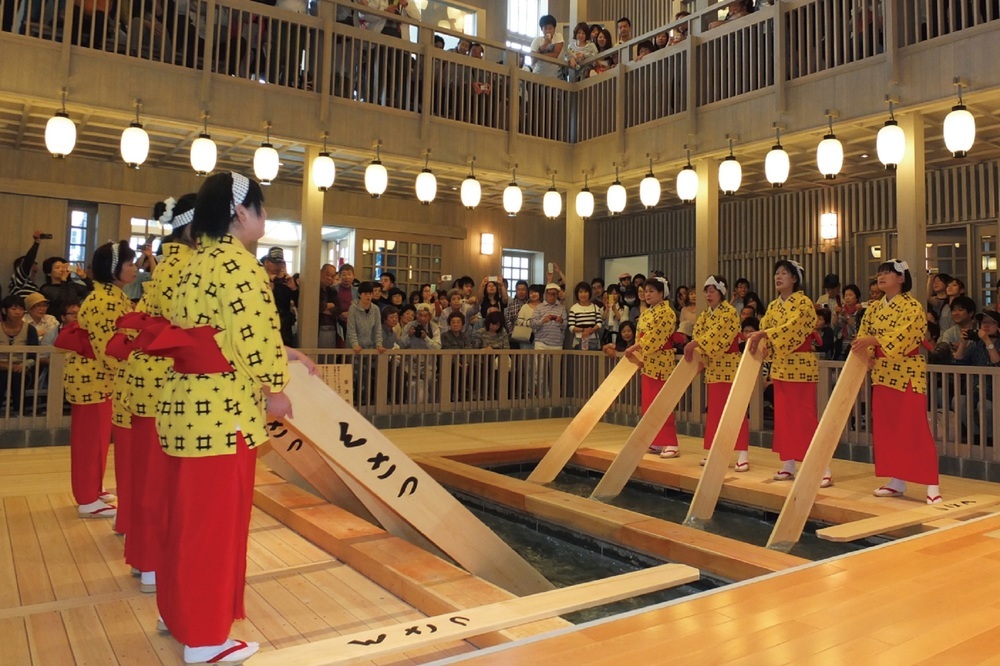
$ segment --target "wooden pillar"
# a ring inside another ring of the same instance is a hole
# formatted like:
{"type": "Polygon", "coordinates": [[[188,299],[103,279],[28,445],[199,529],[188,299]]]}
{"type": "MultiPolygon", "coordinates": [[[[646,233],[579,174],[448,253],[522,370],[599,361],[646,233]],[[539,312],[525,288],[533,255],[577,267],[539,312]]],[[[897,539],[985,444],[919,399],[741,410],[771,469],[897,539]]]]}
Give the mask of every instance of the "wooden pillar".
{"type": "MultiPolygon", "coordinates": [[[[719,161],[714,159],[698,160],[695,167],[699,178],[699,185],[697,197],[695,201],[696,228],[695,245],[695,285],[699,287],[709,274],[719,272],[719,199],[720,193],[718,181],[719,161]]],[[[704,308],[705,302],[700,296],[697,300],[699,309],[704,308]]],[[[735,280],[734,276],[727,276],[731,282],[735,280]]]]}
{"type": "Polygon", "coordinates": [[[924,120],[920,112],[896,115],[900,128],[904,131],[906,139],[905,154],[896,171],[897,256],[909,264],[913,282],[912,294],[921,304],[926,302],[926,284],[925,251],[927,218],[926,213],[926,200],[924,120]]]}
{"type": "Polygon", "coordinates": [[[567,280],[567,293],[573,289],[573,285],[580,281],[589,281],[589,277],[585,273],[584,234],[585,221],[576,213],[576,197],[579,190],[575,188],[567,191],[565,201],[565,233],[566,243],[565,256],[561,264],[567,280]]]}
{"type": "Polygon", "coordinates": [[[312,182],[312,165],[321,150],[316,146],[309,146],[306,151],[302,190],[301,223],[302,235],[300,249],[300,289],[298,297],[298,342],[300,347],[307,349],[316,348],[318,344],[318,325],[320,268],[323,263],[322,250],[322,233],[324,206],[324,193],[319,191],[312,182]]]}

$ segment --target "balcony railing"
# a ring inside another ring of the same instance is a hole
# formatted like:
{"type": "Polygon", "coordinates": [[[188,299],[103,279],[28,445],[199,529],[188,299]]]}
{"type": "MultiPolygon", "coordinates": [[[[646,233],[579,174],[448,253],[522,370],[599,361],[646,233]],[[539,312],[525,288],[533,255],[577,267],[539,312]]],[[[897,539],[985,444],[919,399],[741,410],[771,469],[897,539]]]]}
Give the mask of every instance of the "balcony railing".
{"type": "MultiPolygon", "coordinates": [[[[595,392],[619,360],[597,352],[504,350],[387,351],[303,350],[321,364],[336,366],[352,381],[354,407],[373,422],[396,426],[420,422],[423,417],[449,415],[455,423],[469,420],[471,414],[484,421],[575,414],[595,392]]],[[[993,387],[1000,378],[1000,368],[975,368],[952,366],[929,366],[927,408],[930,426],[941,455],[966,460],[1000,462],[1000,453],[994,443],[994,433],[1000,432],[1000,412],[993,410],[993,387]]],[[[69,413],[64,400],[62,378],[65,354],[50,347],[10,347],[10,360],[15,366],[30,358],[36,362],[20,374],[0,371],[0,428],[4,431],[69,427],[69,413]]],[[[851,410],[839,442],[852,447],[870,447],[872,422],[870,382],[866,381],[851,410]]],[[[699,375],[677,407],[677,424],[691,434],[700,435],[705,422],[706,389],[699,375]]],[[[640,417],[640,378],[637,374],[613,403],[605,419],[618,423],[635,424],[640,417]]],[[[749,409],[751,432],[767,434],[773,429],[773,411],[764,381],[758,382],[749,409]]],[[[823,409],[843,367],[843,362],[820,361],[820,378],[817,388],[819,410],[823,409]]]]}
{"type": "Polygon", "coordinates": [[[1000,20],[1000,0],[780,0],[746,17],[708,29],[719,10],[708,9],[641,36],[593,58],[582,71],[600,60],[616,60],[617,68],[571,83],[518,70],[516,53],[502,45],[485,42],[489,57],[479,60],[433,48],[434,33],[459,34],[397,16],[405,36],[413,26],[419,38],[416,43],[356,27],[345,17],[361,8],[346,0],[323,1],[319,17],[294,13],[245,0],[194,0],[179,4],[160,0],[85,0],[76,4],[60,0],[0,0],[3,32],[50,43],[58,43],[176,67],[184,67],[336,98],[345,103],[368,104],[465,124],[573,144],[666,118],[703,106],[724,102],[774,87],[776,83],[816,75],[867,60],[883,58],[893,35],[898,49],[916,45],[1000,20]],[[634,48],[643,40],[687,27],[688,39],[638,60],[634,48]]]}

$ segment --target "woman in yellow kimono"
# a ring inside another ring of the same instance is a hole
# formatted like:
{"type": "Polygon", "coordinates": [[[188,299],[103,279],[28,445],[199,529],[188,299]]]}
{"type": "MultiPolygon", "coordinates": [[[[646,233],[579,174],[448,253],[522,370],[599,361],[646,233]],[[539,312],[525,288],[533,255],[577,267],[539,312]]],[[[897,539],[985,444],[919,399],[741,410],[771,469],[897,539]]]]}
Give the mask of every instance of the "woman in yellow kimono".
{"type": "Polygon", "coordinates": [[[893,258],[879,266],[877,274],[878,287],[884,294],[884,298],[869,304],[851,351],[871,359],[873,443],[876,475],[891,477],[887,483],[874,491],[876,497],[903,496],[908,481],[927,485],[926,500],[928,504],[942,503],[939,485],[937,449],[927,421],[926,386],[926,360],[919,352],[926,328],[926,316],[922,305],[909,294],[913,281],[907,263],[893,258]]]}
{"type": "MultiPolygon", "coordinates": [[[[690,363],[696,349],[700,352],[704,368],[704,380],[707,386],[707,413],[704,437],[704,450],[710,450],[741,356],[739,346],[741,329],[739,315],[733,306],[727,301],[728,283],[722,275],[710,275],[704,283],[705,300],[708,308],[701,313],[694,325],[693,338],[684,348],[685,359],[690,363]]],[[[735,446],[738,456],[735,472],[748,472],[749,422],[745,418],[735,446]]]]}
{"type": "MultiPolygon", "coordinates": [[[[112,438],[112,393],[120,361],[106,354],[106,346],[114,333],[116,320],[132,310],[132,303],[120,288],[134,281],[137,271],[133,261],[135,254],[126,241],[105,243],[95,251],[92,262],[95,288],[82,303],[78,317],[78,330],[86,332],[86,350],[78,348],[68,355],[64,373],[64,383],[67,400],[71,403],[71,471],[73,491],[81,517],[116,517],[117,509],[108,503],[115,498],[102,490],[109,442],[112,438]]],[[[116,480],[119,494],[127,493],[128,427],[114,427],[116,480]]]]}
{"type": "Polygon", "coordinates": [[[171,296],[179,286],[180,278],[195,247],[191,232],[196,194],[190,193],[176,201],[172,198],[158,203],[154,210],[154,218],[172,226],[172,231],[163,241],[161,248],[162,256],[150,280],[144,284],[142,299],[137,306],[137,315],[125,318],[134,321],[127,328],[140,333],[131,341],[131,351],[124,368],[123,404],[132,416],[132,467],[133,503],[125,549],[125,561],[140,572],[140,590],[149,593],[156,591],[155,573],[162,549],[161,540],[166,528],[163,488],[166,481],[167,457],[163,452],[155,428],[155,417],[163,383],[172,362],[168,359],[147,354],[144,349],[154,335],[166,325],[173,314],[171,296]]]}
{"type": "MultiPolygon", "coordinates": [[[[802,461],[818,425],[816,393],[818,378],[818,362],[809,341],[814,329],[817,317],[814,304],[803,292],[804,276],[802,266],[793,260],[783,259],[774,264],[774,283],[779,296],[770,303],[760,323],[761,330],[748,336],[748,347],[753,354],[760,344],[765,344],[771,361],[771,376],[774,393],[774,429],[772,450],[780,456],[783,466],[772,478],[781,481],[794,479],[797,461],[802,461]]],[[[832,486],[832,477],[827,469],[820,487],[832,486]]]]}
{"type": "MultiPolygon", "coordinates": [[[[641,388],[642,414],[646,412],[661,389],[675,366],[674,350],[672,337],[676,327],[676,317],[669,303],[669,284],[665,278],[652,278],[645,283],[645,296],[648,307],[639,318],[637,329],[637,342],[625,350],[626,356],[633,357],[637,351],[642,353],[641,388]]],[[[665,458],[675,458],[680,454],[673,413],[654,438],[649,451],[665,458]]]]}
{"type": "Polygon", "coordinates": [[[184,647],[185,663],[241,663],[259,650],[259,644],[228,638],[233,621],[245,617],[244,600],[247,546],[257,447],[267,442],[267,413],[277,419],[291,414],[291,405],[281,391],[288,382],[288,359],[303,360],[314,370],[306,356],[282,346],[278,315],[265,271],[247,247],[260,240],[266,227],[261,186],[238,173],[219,173],[208,178],[198,193],[192,231],[199,244],[173,293],[171,323],[146,350],[151,353],[173,358],[158,405],[156,428],[162,447],[169,457],[165,495],[168,513],[162,553],[157,570],[157,603],[165,626],[184,647]]]}

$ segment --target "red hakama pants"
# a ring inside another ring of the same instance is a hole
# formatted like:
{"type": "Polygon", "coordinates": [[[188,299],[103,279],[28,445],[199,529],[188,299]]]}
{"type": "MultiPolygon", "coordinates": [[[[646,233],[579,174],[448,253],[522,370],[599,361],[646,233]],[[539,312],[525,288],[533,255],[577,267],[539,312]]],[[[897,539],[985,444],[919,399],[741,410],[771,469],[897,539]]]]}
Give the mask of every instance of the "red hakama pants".
{"type": "Polygon", "coordinates": [[[164,496],[169,458],[160,446],[155,427],[155,418],[132,416],[132,505],[128,536],[125,545],[125,559],[128,564],[143,572],[156,571],[160,559],[166,525],[165,513],[168,502],[164,496]]]}
{"type": "Polygon", "coordinates": [[[112,426],[112,410],[111,399],[100,403],[88,404],[71,404],[71,430],[70,435],[71,457],[71,475],[72,489],[75,500],[79,505],[89,504],[97,500],[103,491],[103,484],[112,426]]]}
{"type": "Polygon", "coordinates": [[[791,460],[802,461],[818,425],[816,397],[816,382],[791,382],[774,379],[772,383],[774,399],[774,429],[772,450],[779,455],[780,460],[785,461],[791,460]]]}
{"type": "Polygon", "coordinates": [[[131,428],[112,425],[112,439],[114,443],[114,456],[116,484],[116,491],[118,499],[114,530],[118,534],[123,535],[127,533],[134,500],[132,496],[131,470],[132,440],[131,428]]]}
{"type": "MultiPolygon", "coordinates": [[[[704,441],[704,449],[709,451],[712,443],[727,400],[732,386],[731,383],[720,382],[707,384],[707,399],[708,403],[704,441]]],[[[735,446],[735,451],[747,451],[749,443],[749,419],[745,417],[741,426],[735,446]]]]}
{"type": "Polygon", "coordinates": [[[913,390],[909,383],[905,392],[878,385],[872,386],[872,424],[876,476],[892,477],[911,482],[936,486],[939,482],[937,449],[927,421],[927,407],[926,396],[913,390]]]}
{"type": "MultiPolygon", "coordinates": [[[[665,380],[655,379],[642,373],[641,378],[641,413],[645,415],[653,401],[665,384],[665,380]]],[[[675,416],[672,411],[665,423],[653,439],[651,446],[658,447],[679,447],[675,425],[675,416]]]]}
{"type": "Polygon", "coordinates": [[[194,647],[220,644],[227,640],[233,621],[245,618],[244,595],[248,540],[257,450],[248,449],[242,434],[238,432],[236,454],[191,458],[168,456],[164,507],[168,506],[162,556],[157,567],[157,603],[161,616],[174,638],[184,645],[194,647]]]}

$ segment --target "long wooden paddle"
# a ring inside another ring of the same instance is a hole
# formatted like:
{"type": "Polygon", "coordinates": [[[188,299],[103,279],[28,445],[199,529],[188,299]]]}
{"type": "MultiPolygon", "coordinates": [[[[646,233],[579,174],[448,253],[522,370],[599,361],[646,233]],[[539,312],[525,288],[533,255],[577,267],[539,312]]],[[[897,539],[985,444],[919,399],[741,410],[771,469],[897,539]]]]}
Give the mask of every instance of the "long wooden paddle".
{"type": "Polygon", "coordinates": [[[616,497],[630,478],[656,435],[669,417],[699,371],[701,362],[700,354],[696,349],[691,363],[682,356],[645,414],[634,429],[623,447],[591,495],[591,499],[605,501],[616,497]]]}
{"type": "Polygon", "coordinates": [[[767,543],[767,547],[787,552],[799,539],[817,495],[825,471],[829,465],[851,412],[852,407],[861,388],[868,370],[868,362],[865,357],[855,353],[850,353],[828,401],[803,461],[796,475],[793,485],[767,543]]]}
{"type": "Polygon", "coordinates": [[[760,375],[764,352],[759,348],[756,354],[751,354],[748,346],[742,356],[701,476],[694,495],[684,524],[695,525],[700,521],[710,520],[714,512],[728,468],[729,461],[739,435],[754,388],[760,375]]]}
{"type": "Polygon", "coordinates": [[[283,421],[272,420],[267,426],[274,437],[284,437],[283,431],[300,433],[286,449],[293,454],[298,447],[311,446],[375,496],[390,510],[399,516],[467,570],[515,594],[523,595],[554,589],[550,583],[374,426],[320,379],[310,375],[305,367],[293,362],[290,366],[291,380],[285,390],[295,412],[283,421]]]}
{"type": "Polygon", "coordinates": [[[635,359],[623,357],[563,432],[543,458],[527,478],[530,482],[543,484],[552,482],[562,470],[585,439],[604,415],[621,392],[628,384],[641,363],[641,355],[636,354],[635,359]]]}

